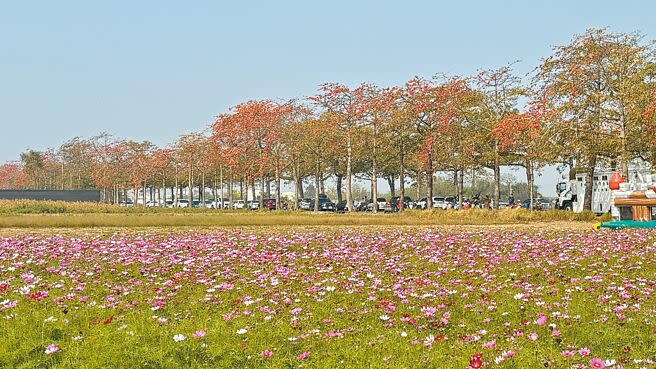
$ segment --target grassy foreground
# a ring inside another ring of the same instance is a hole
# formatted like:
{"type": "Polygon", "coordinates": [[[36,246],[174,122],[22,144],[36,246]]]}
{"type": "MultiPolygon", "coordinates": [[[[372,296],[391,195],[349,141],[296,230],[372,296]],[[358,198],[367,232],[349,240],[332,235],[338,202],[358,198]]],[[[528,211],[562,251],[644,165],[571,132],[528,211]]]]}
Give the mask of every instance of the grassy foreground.
{"type": "Polygon", "coordinates": [[[654,234],[646,231],[605,232],[526,229],[487,226],[430,228],[340,227],[266,229],[262,228],[170,233],[166,230],[124,231],[102,236],[82,230],[64,236],[48,231],[0,238],[0,367],[39,368],[463,368],[483,366],[493,368],[652,368],[656,359],[656,264],[652,261],[656,246],[654,234]]]}

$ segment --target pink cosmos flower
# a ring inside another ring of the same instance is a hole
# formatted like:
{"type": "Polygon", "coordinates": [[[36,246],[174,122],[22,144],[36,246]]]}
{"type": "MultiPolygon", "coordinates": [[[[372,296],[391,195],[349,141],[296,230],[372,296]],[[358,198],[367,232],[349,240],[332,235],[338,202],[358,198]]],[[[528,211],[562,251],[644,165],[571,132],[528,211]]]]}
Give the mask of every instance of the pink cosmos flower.
{"type": "Polygon", "coordinates": [[[273,352],[269,350],[263,350],[260,355],[264,358],[269,358],[273,356],[273,352]]]}
{"type": "Polygon", "coordinates": [[[578,353],[583,357],[585,357],[589,355],[591,351],[586,347],[579,349],[578,353]]]}
{"type": "Polygon", "coordinates": [[[536,341],[538,338],[539,337],[537,333],[533,332],[528,335],[528,338],[533,341],[536,341]]]}
{"type": "Polygon", "coordinates": [[[298,360],[304,360],[308,358],[311,354],[311,352],[304,352],[300,354],[296,357],[297,359],[298,360]]]}
{"type": "Polygon", "coordinates": [[[39,301],[43,300],[43,299],[49,295],[50,294],[46,291],[38,291],[29,295],[29,298],[32,299],[39,301]]]}
{"type": "Polygon", "coordinates": [[[589,364],[592,368],[597,369],[601,369],[605,368],[605,365],[603,361],[599,358],[594,358],[589,361],[589,364]]]}
{"type": "Polygon", "coordinates": [[[45,354],[49,355],[54,353],[60,351],[60,349],[55,343],[51,343],[53,344],[48,345],[45,350],[45,354]]]}
{"type": "Polygon", "coordinates": [[[432,346],[435,341],[435,336],[433,335],[429,335],[429,336],[425,338],[424,342],[424,346],[429,348],[432,347],[432,346]]]}
{"type": "Polygon", "coordinates": [[[206,333],[206,329],[202,329],[204,330],[199,330],[192,334],[192,338],[199,339],[205,337],[206,333]]]}
{"type": "Polygon", "coordinates": [[[572,357],[576,354],[574,352],[569,350],[566,350],[561,352],[561,356],[566,357],[572,357]]]}
{"type": "Polygon", "coordinates": [[[544,315],[540,315],[536,321],[536,324],[542,326],[546,324],[547,322],[547,317],[544,315]]]}
{"type": "Polygon", "coordinates": [[[427,307],[421,307],[421,311],[424,315],[426,317],[434,317],[437,311],[438,310],[434,307],[429,307],[425,306],[427,307]]]}

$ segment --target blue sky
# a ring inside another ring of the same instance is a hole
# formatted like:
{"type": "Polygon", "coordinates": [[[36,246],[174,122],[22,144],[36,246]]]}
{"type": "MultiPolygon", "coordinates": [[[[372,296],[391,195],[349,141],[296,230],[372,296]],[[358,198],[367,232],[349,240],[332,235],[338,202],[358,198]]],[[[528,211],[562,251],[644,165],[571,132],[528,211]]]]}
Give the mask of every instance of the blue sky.
{"type": "MultiPolygon", "coordinates": [[[[89,136],[105,130],[121,138],[147,139],[162,146],[182,133],[203,129],[220,113],[235,104],[249,99],[302,97],[313,94],[320,82],[333,81],[354,85],[363,81],[386,85],[400,84],[416,75],[428,77],[436,73],[471,74],[482,68],[497,67],[518,59],[517,71],[528,74],[555,45],[566,44],[573,35],[592,27],[608,27],[613,31],[642,31],[649,39],[656,38],[655,5],[647,1],[459,1],[455,2],[423,1],[277,1],[185,1],[22,1],[0,2],[0,162],[15,159],[24,149],[55,147],[70,137],[89,136]]],[[[537,181],[547,189],[553,187],[552,174],[545,175],[537,181]]]]}

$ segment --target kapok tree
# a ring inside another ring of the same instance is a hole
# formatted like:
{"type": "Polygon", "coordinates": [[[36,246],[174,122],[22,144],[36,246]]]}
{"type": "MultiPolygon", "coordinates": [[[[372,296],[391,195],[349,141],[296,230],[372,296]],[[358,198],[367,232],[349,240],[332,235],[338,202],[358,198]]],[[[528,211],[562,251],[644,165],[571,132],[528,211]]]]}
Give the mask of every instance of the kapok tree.
{"type": "Polygon", "coordinates": [[[25,183],[25,176],[20,163],[16,162],[8,162],[0,165],[0,189],[16,189],[23,188],[25,183]]]}
{"type": "Polygon", "coordinates": [[[477,89],[481,92],[480,107],[481,113],[476,121],[477,128],[482,134],[481,141],[485,140],[489,143],[481,153],[485,157],[488,167],[494,171],[494,192],[493,205],[495,209],[499,208],[501,185],[501,175],[500,170],[504,153],[498,140],[492,135],[492,131],[507,115],[512,114],[516,111],[519,98],[526,94],[521,85],[521,79],[514,74],[512,64],[496,69],[481,71],[474,79],[477,89]]]}
{"type": "Polygon", "coordinates": [[[266,173],[273,143],[278,139],[278,131],[274,128],[280,121],[280,111],[275,103],[268,100],[252,100],[231,108],[229,113],[218,116],[216,121],[213,125],[213,135],[227,136],[229,141],[235,144],[234,154],[236,154],[250,164],[248,169],[252,178],[259,177],[261,186],[260,206],[263,206],[266,173]]]}
{"type": "Polygon", "coordinates": [[[374,213],[378,211],[378,202],[374,199],[378,199],[378,185],[377,185],[379,169],[379,147],[383,142],[383,134],[392,122],[398,110],[398,105],[399,89],[381,89],[372,85],[363,85],[364,95],[364,100],[363,121],[369,132],[370,140],[366,141],[370,143],[370,150],[369,157],[371,161],[371,174],[373,209],[374,213]]]}
{"type": "Polygon", "coordinates": [[[353,201],[352,184],[353,172],[354,140],[355,128],[360,125],[365,111],[364,86],[360,86],[354,89],[348,87],[337,83],[327,83],[320,86],[318,95],[308,98],[318,106],[324,109],[327,114],[331,117],[333,125],[344,132],[346,144],[346,194],[347,208],[349,212],[354,212],[353,201]]]}
{"type": "MultiPolygon", "coordinates": [[[[432,209],[433,185],[433,177],[435,170],[435,156],[441,144],[441,140],[448,138],[454,124],[461,113],[461,105],[463,100],[469,93],[466,81],[461,79],[455,79],[441,83],[416,78],[406,83],[405,90],[408,106],[417,131],[421,136],[421,142],[419,146],[418,155],[425,169],[428,181],[427,207],[432,209]]],[[[446,160],[453,153],[441,150],[441,157],[446,160]]]]}
{"type": "Polygon", "coordinates": [[[642,115],[642,120],[644,129],[644,133],[642,137],[642,141],[644,148],[645,156],[651,160],[652,169],[656,170],[656,92],[651,94],[651,100],[645,109],[642,115]]]}
{"type": "Polygon", "coordinates": [[[520,158],[526,171],[530,203],[530,208],[533,210],[535,170],[539,164],[552,162],[556,160],[556,153],[553,147],[554,139],[557,133],[553,125],[547,124],[553,116],[553,112],[548,112],[545,99],[529,101],[527,111],[523,113],[511,113],[506,115],[492,127],[491,135],[498,143],[500,150],[520,158]]]}
{"type": "Polygon", "coordinates": [[[605,29],[592,29],[574,37],[569,44],[557,47],[552,55],[545,59],[538,68],[535,79],[544,95],[558,113],[564,139],[562,145],[568,147],[568,155],[563,159],[575,165],[570,169],[572,175],[575,171],[586,173],[584,201],[584,209],[592,209],[592,179],[598,163],[605,159],[619,164],[619,168],[626,176],[629,160],[640,156],[641,147],[637,145],[643,136],[642,117],[647,87],[654,79],[654,55],[652,46],[643,44],[641,34],[610,33],[605,29]]]}

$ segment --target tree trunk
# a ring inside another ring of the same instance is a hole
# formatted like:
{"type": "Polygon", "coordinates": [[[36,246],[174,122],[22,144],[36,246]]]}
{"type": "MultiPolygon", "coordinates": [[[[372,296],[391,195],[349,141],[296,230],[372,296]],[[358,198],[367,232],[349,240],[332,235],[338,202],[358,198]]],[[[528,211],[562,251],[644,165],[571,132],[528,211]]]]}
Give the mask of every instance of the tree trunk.
{"type": "Polygon", "coordinates": [[[336,185],[337,201],[338,203],[342,201],[343,201],[342,190],[343,175],[337,174],[336,177],[336,185]]]}
{"type": "Polygon", "coordinates": [[[318,212],[319,210],[319,196],[320,174],[320,162],[318,159],[315,164],[315,183],[314,204],[314,212],[318,212]]]}
{"type": "Polygon", "coordinates": [[[352,149],[351,134],[350,129],[347,129],[347,152],[346,175],[346,196],[347,206],[348,212],[353,212],[354,210],[352,192],[352,149]]]}
{"type": "Polygon", "coordinates": [[[321,172],[319,177],[320,179],[319,186],[320,194],[325,194],[325,187],[324,174],[325,173],[321,172]]]}
{"type": "MultiPolygon", "coordinates": [[[[377,213],[379,209],[378,208],[378,203],[377,201],[378,195],[377,176],[378,178],[376,165],[377,163],[375,157],[374,158],[372,162],[372,174],[371,181],[372,195],[371,193],[372,199],[372,203],[373,207],[372,209],[373,213],[377,213]]],[[[374,156],[376,151],[375,146],[375,140],[374,143],[374,149],[373,147],[374,156]]]]}
{"type": "Polygon", "coordinates": [[[528,188],[529,196],[529,209],[532,210],[534,209],[534,203],[533,205],[534,195],[534,175],[533,170],[532,163],[528,158],[525,162],[526,171],[528,188]]]}
{"type": "Polygon", "coordinates": [[[200,198],[201,202],[201,203],[204,208],[205,204],[205,191],[206,187],[205,178],[205,173],[203,170],[202,175],[201,183],[202,191],[200,198]]]}
{"type": "Polygon", "coordinates": [[[278,165],[276,165],[275,170],[275,179],[276,195],[275,199],[276,203],[276,210],[280,209],[282,208],[281,199],[281,186],[280,169],[278,165]]]}
{"type": "Polygon", "coordinates": [[[216,203],[218,196],[219,195],[217,185],[218,187],[218,180],[216,176],[216,174],[214,174],[211,187],[211,195],[214,202],[213,205],[215,209],[216,207],[216,203]]]}
{"type": "MultiPolygon", "coordinates": [[[[233,209],[233,184],[232,171],[231,174],[228,180],[228,197],[229,209],[233,209]]],[[[240,183],[240,197],[242,196],[241,182],[240,183]]]]}
{"type": "Polygon", "coordinates": [[[589,166],[585,185],[584,198],[583,208],[587,210],[592,210],[592,197],[593,183],[594,173],[596,165],[597,159],[596,155],[592,155],[589,161],[589,166]]]}
{"type": "Polygon", "coordinates": [[[251,185],[252,184],[251,188],[252,200],[252,201],[256,201],[257,200],[256,196],[255,181],[253,178],[251,185]]]}
{"type": "MultiPolygon", "coordinates": [[[[224,207],[224,184],[223,171],[223,167],[224,166],[220,165],[219,175],[220,193],[220,208],[223,209],[224,207]]],[[[229,209],[232,209],[232,197],[230,194],[228,203],[229,209]]]]}
{"type": "Polygon", "coordinates": [[[264,207],[264,197],[266,194],[267,188],[266,190],[267,182],[265,176],[261,176],[260,179],[260,196],[259,201],[260,205],[260,209],[263,209],[264,207]]]}
{"type": "Polygon", "coordinates": [[[428,153],[427,171],[426,175],[427,175],[428,196],[427,197],[426,208],[432,210],[433,206],[432,200],[433,194],[433,170],[432,153],[428,153]]]}
{"type": "Polygon", "coordinates": [[[404,182],[405,180],[405,176],[404,157],[403,148],[401,148],[399,152],[399,191],[400,193],[399,212],[403,212],[405,208],[405,202],[404,204],[405,194],[405,186],[404,182]]]}
{"type": "Polygon", "coordinates": [[[395,180],[394,176],[390,175],[391,176],[386,176],[387,182],[388,180],[388,185],[390,189],[390,195],[391,197],[395,197],[396,195],[395,180]]]}
{"type": "Polygon", "coordinates": [[[192,185],[193,179],[193,170],[191,166],[190,165],[188,176],[188,190],[189,188],[188,197],[189,205],[187,206],[191,207],[192,206],[193,196],[193,183],[192,185]]]}
{"type": "Polygon", "coordinates": [[[300,164],[298,164],[297,171],[297,175],[298,175],[297,179],[298,183],[297,184],[300,198],[304,198],[305,197],[304,193],[303,184],[303,177],[301,176],[300,169],[300,164]]]}
{"type": "Polygon", "coordinates": [[[498,142],[495,142],[495,148],[494,171],[494,191],[493,208],[499,210],[500,190],[500,161],[498,149],[498,142]]]}
{"type": "Polygon", "coordinates": [[[464,197],[464,173],[466,172],[462,168],[459,172],[458,191],[458,197],[459,201],[458,206],[460,210],[462,207],[462,200],[464,197]]]}
{"type": "Polygon", "coordinates": [[[294,185],[294,199],[293,210],[298,210],[298,203],[300,199],[299,177],[299,171],[296,163],[293,163],[292,173],[293,177],[294,185]]]}

